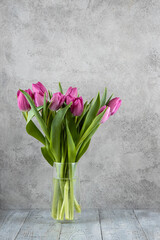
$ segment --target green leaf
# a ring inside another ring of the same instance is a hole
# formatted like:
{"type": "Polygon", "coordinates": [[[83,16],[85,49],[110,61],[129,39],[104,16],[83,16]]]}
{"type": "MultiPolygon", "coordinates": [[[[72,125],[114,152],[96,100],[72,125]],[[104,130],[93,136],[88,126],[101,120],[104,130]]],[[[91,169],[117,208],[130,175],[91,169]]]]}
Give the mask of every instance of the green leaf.
{"type": "Polygon", "coordinates": [[[79,124],[84,116],[88,109],[89,104],[86,102],[85,101],[84,108],[82,114],[78,117],[76,125],[78,127],[79,124]]]}
{"type": "Polygon", "coordinates": [[[75,117],[72,115],[71,111],[68,111],[66,115],[68,122],[68,126],[70,130],[72,137],[75,143],[76,143],[78,139],[78,135],[75,121],[75,117]]]}
{"type": "Polygon", "coordinates": [[[105,105],[107,106],[109,102],[113,96],[113,93],[109,98],[105,105]]]}
{"type": "Polygon", "coordinates": [[[50,99],[51,99],[53,95],[51,91],[48,90],[49,98],[50,99]]]}
{"type": "Polygon", "coordinates": [[[45,138],[38,128],[37,127],[33,122],[31,119],[28,124],[27,122],[26,129],[26,130],[28,134],[35,138],[43,144],[45,145],[45,138]]]}
{"type": "Polygon", "coordinates": [[[76,124],[76,127],[80,129],[79,130],[80,132],[83,126],[83,124],[85,120],[87,114],[92,104],[93,100],[93,98],[89,103],[88,105],[87,101],[84,105],[84,110],[82,114],[80,115],[76,124]]]}
{"type": "Polygon", "coordinates": [[[50,131],[52,122],[55,116],[55,113],[57,112],[51,111],[49,108],[48,111],[47,122],[47,126],[49,133],[50,131]]]}
{"type": "Polygon", "coordinates": [[[54,162],[50,155],[46,147],[41,147],[41,151],[43,156],[52,167],[54,162]]]}
{"type": "Polygon", "coordinates": [[[67,145],[66,142],[66,134],[65,136],[66,132],[64,131],[62,131],[61,134],[61,163],[64,163],[66,159],[67,146],[65,145],[67,145]]]}
{"type": "Polygon", "coordinates": [[[76,163],[78,161],[87,150],[88,148],[92,137],[97,130],[100,125],[99,123],[98,125],[97,125],[93,128],[91,132],[82,143],[80,147],[76,158],[76,163]]]}
{"type": "Polygon", "coordinates": [[[44,122],[42,118],[37,110],[37,109],[32,99],[29,94],[22,90],[20,90],[24,95],[28,101],[31,107],[32,108],[36,118],[37,118],[38,121],[42,129],[48,140],[49,142],[49,133],[47,127],[44,122]]]}
{"type": "Polygon", "coordinates": [[[99,125],[101,120],[107,109],[107,107],[105,110],[98,115],[97,115],[88,128],[82,136],[79,141],[76,147],[77,151],[78,150],[81,144],[91,133],[94,129],[95,128],[99,125]]]}
{"type": "Polygon", "coordinates": [[[78,162],[78,161],[87,150],[90,144],[90,140],[91,141],[90,139],[88,142],[83,143],[79,151],[78,152],[77,156],[76,157],[76,162],[78,162]]]}
{"type": "Polygon", "coordinates": [[[59,89],[62,94],[63,94],[63,90],[60,82],[59,83],[59,89]]]}
{"type": "Polygon", "coordinates": [[[56,160],[56,161],[60,162],[60,145],[61,131],[62,123],[64,119],[64,117],[67,111],[71,105],[73,103],[70,103],[70,104],[66,106],[66,107],[59,110],[55,116],[52,122],[51,126],[50,141],[51,139],[50,143],[50,147],[56,160]]]}
{"type": "Polygon", "coordinates": [[[22,112],[23,115],[26,121],[27,121],[27,112],[22,112]]]}
{"type": "Polygon", "coordinates": [[[44,95],[44,101],[43,108],[43,112],[42,116],[43,114],[43,119],[46,124],[47,113],[47,109],[46,96],[46,92],[44,95]]]}
{"type": "MultiPolygon", "coordinates": [[[[33,109],[32,109],[28,112],[27,123],[35,116],[33,109]]],[[[41,107],[37,107],[37,111],[41,111],[39,110],[43,109],[43,106],[39,106],[41,107]]]]}
{"type": "Polygon", "coordinates": [[[80,133],[80,136],[82,136],[84,132],[85,132],[92,122],[93,120],[96,116],[100,107],[100,94],[98,93],[97,97],[94,102],[91,106],[87,114],[83,125],[80,133]]]}
{"type": "Polygon", "coordinates": [[[100,107],[104,106],[106,102],[107,92],[107,88],[105,88],[104,92],[101,99],[101,103],[100,107]]]}
{"type": "Polygon", "coordinates": [[[68,152],[68,159],[69,163],[75,162],[76,154],[76,149],[75,144],[72,137],[71,133],[69,129],[67,121],[66,122],[67,137],[68,152]]]}

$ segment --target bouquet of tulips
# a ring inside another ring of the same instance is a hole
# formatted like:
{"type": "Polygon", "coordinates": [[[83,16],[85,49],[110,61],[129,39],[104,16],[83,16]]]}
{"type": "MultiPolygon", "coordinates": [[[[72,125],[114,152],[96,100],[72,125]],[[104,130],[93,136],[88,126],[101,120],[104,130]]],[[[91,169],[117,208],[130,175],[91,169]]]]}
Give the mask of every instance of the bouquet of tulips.
{"type": "MultiPolygon", "coordinates": [[[[69,87],[64,96],[61,84],[59,82],[59,87],[60,91],[55,93],[48,91],[42,83],[39,82],[32,85],[32,92],[30,89],[26,90],[18,90],[17,94],[18,108],[21,110],[26,121],[26,129],[27,133],[42,143],[41,151],[43,156],[52,167],[54,163],[63,163],[67,165],[69,163],[76,163],[88,149],[93,135],[101,124],[103,123],[112,115],[117,111],[121,104],[120,98],[116,98],[112,99],[112,94],[107,101],[107,91],[106,87],[101,98],[99,92],[96,98],[84,103],[82,97],[78,95],[77,88],[69,87]],[[39,124],[39,127],[32,121],[35,116],[39,124]]],[[[63,167],[60,171],[60,177],[63,179],[70,179],[70,181],[66,180],[63,183],[56,181],[52,205],[52,217],[59,220],[65,219],[70,220],[74,220],[74,210],[81,213],[81,207],[74,195],[74,182],[72,181],[74,174],[73,170],[68,167],[63,167]]]]}

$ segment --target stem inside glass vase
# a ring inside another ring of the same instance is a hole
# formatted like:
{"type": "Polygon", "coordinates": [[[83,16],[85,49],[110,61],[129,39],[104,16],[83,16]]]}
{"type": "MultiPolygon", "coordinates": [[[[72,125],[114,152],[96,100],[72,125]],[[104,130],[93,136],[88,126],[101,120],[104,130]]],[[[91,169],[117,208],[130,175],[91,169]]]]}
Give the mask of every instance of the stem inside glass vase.
{"type": "Polygon", "coordinates": [[[52,208],[52,218],[53,218],[60,221],[72,221],[78,219],[81,212],[80,201],[79,180],[78,172],[77,163],[54,163],[53,170],[53,188],[52,205],[51,210],[52,208]]]}

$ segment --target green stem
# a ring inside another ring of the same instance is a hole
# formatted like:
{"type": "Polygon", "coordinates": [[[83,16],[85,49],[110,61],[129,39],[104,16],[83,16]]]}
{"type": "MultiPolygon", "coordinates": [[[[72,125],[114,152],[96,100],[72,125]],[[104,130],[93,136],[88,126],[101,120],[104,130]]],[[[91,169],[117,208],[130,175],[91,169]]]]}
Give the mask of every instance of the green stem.
{"type": "Polygon", "coordinates": [[[61,207],[60,216],[59,215],[60,220],[63,220],[64,219],[65,205],[65,199],[63,199],[63,202],[61,207]]]}
{"type": "Polygon", "coordinates": [[[69,174],[70,188],[70,219],[73,220],[74,216],[74,190],[73,179],[72,168],[72,164],[69,168],[69,174]]]}
{"type": "Polygon", "coordinates": [[[63,157],[61,161],[62,165],[61,163],[60,176],[60,185],[62,197],[64,196],[64,180],[65,176],[64,171],[64,164],[65,160],[63,157]]]}
{"type": "Polygon", "coordinates": [[[70,182],[66,181],[64,189],[64,194],[65,208],[65,216],[66,220],[70,220],[69,215],[69,202],[68,195],[69,187],[69,183],[70,182]]]}
{"type": "Polygon", "coordinates": [[[61,196],[60,196],[58,201],[57,214],[57,220],[61,220],[61,211],[62,203],[63,201],[61,196]]]}
{"type": "Polygon", "coordinates": [[[54,187],[53,197],[52,204],[52,217],[55,219],[57,219],[57,204],[58,194],[59,190],[58,192],[59,187],[58,180],[57,179],[53,179],[54,183],[53,181],[54,187]]]}
{"type": "Polygon", "coordinates": [[[77,116],[75,116],[75,124],[77,121],[77,116]]]}
{"type": "Polygon", "coordinates": [[[50,117],[51,113],[51,112],[50,110],[47,121],[47,127],[48,125],[50,117]]]}
{"type": "Polygon", "coordinates": [[[74,195],[74,205],[77,212],[80,213],[81,212],[81,208],[74,195]]]}

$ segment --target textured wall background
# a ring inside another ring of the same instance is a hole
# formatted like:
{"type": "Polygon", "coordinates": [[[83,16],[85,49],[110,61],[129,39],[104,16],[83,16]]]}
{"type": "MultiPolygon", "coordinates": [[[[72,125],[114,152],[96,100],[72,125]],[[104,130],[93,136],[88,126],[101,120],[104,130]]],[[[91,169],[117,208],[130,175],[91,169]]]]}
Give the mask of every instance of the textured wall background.
{"type": "Polygon", "coordinates": [[[51,184],[51,168],[42,157],[40,151],[40,144],[30,137],[25,131],[25,122],[17,107],[16,92],[19,87],[23,89],[29,88],[33,82],[42,81],[48,88],[58,91],[58,81],[61,81],[65,90],[70,86],[77,86],[81,95],[86,99],[96,95],[98,90],[103,91],[104,87],[108,85],[108,93],[121,97],[123,103],[119,112],[98,130],[86,155],[81,160],[82,203],[83,207],[90,207],[153,208],[160,207],[160,162],[159,158],[160,144],[160,16],[160,0],[111,0],[105,1],[91,0],[87,1],[37,0],[32,1],[26,0],[0,0],[1,20],[1,38],[0,65],[1,69],[0,122],[0,208],[31,208],[40,207],[45,208],[49,207],[51,184]]]}

